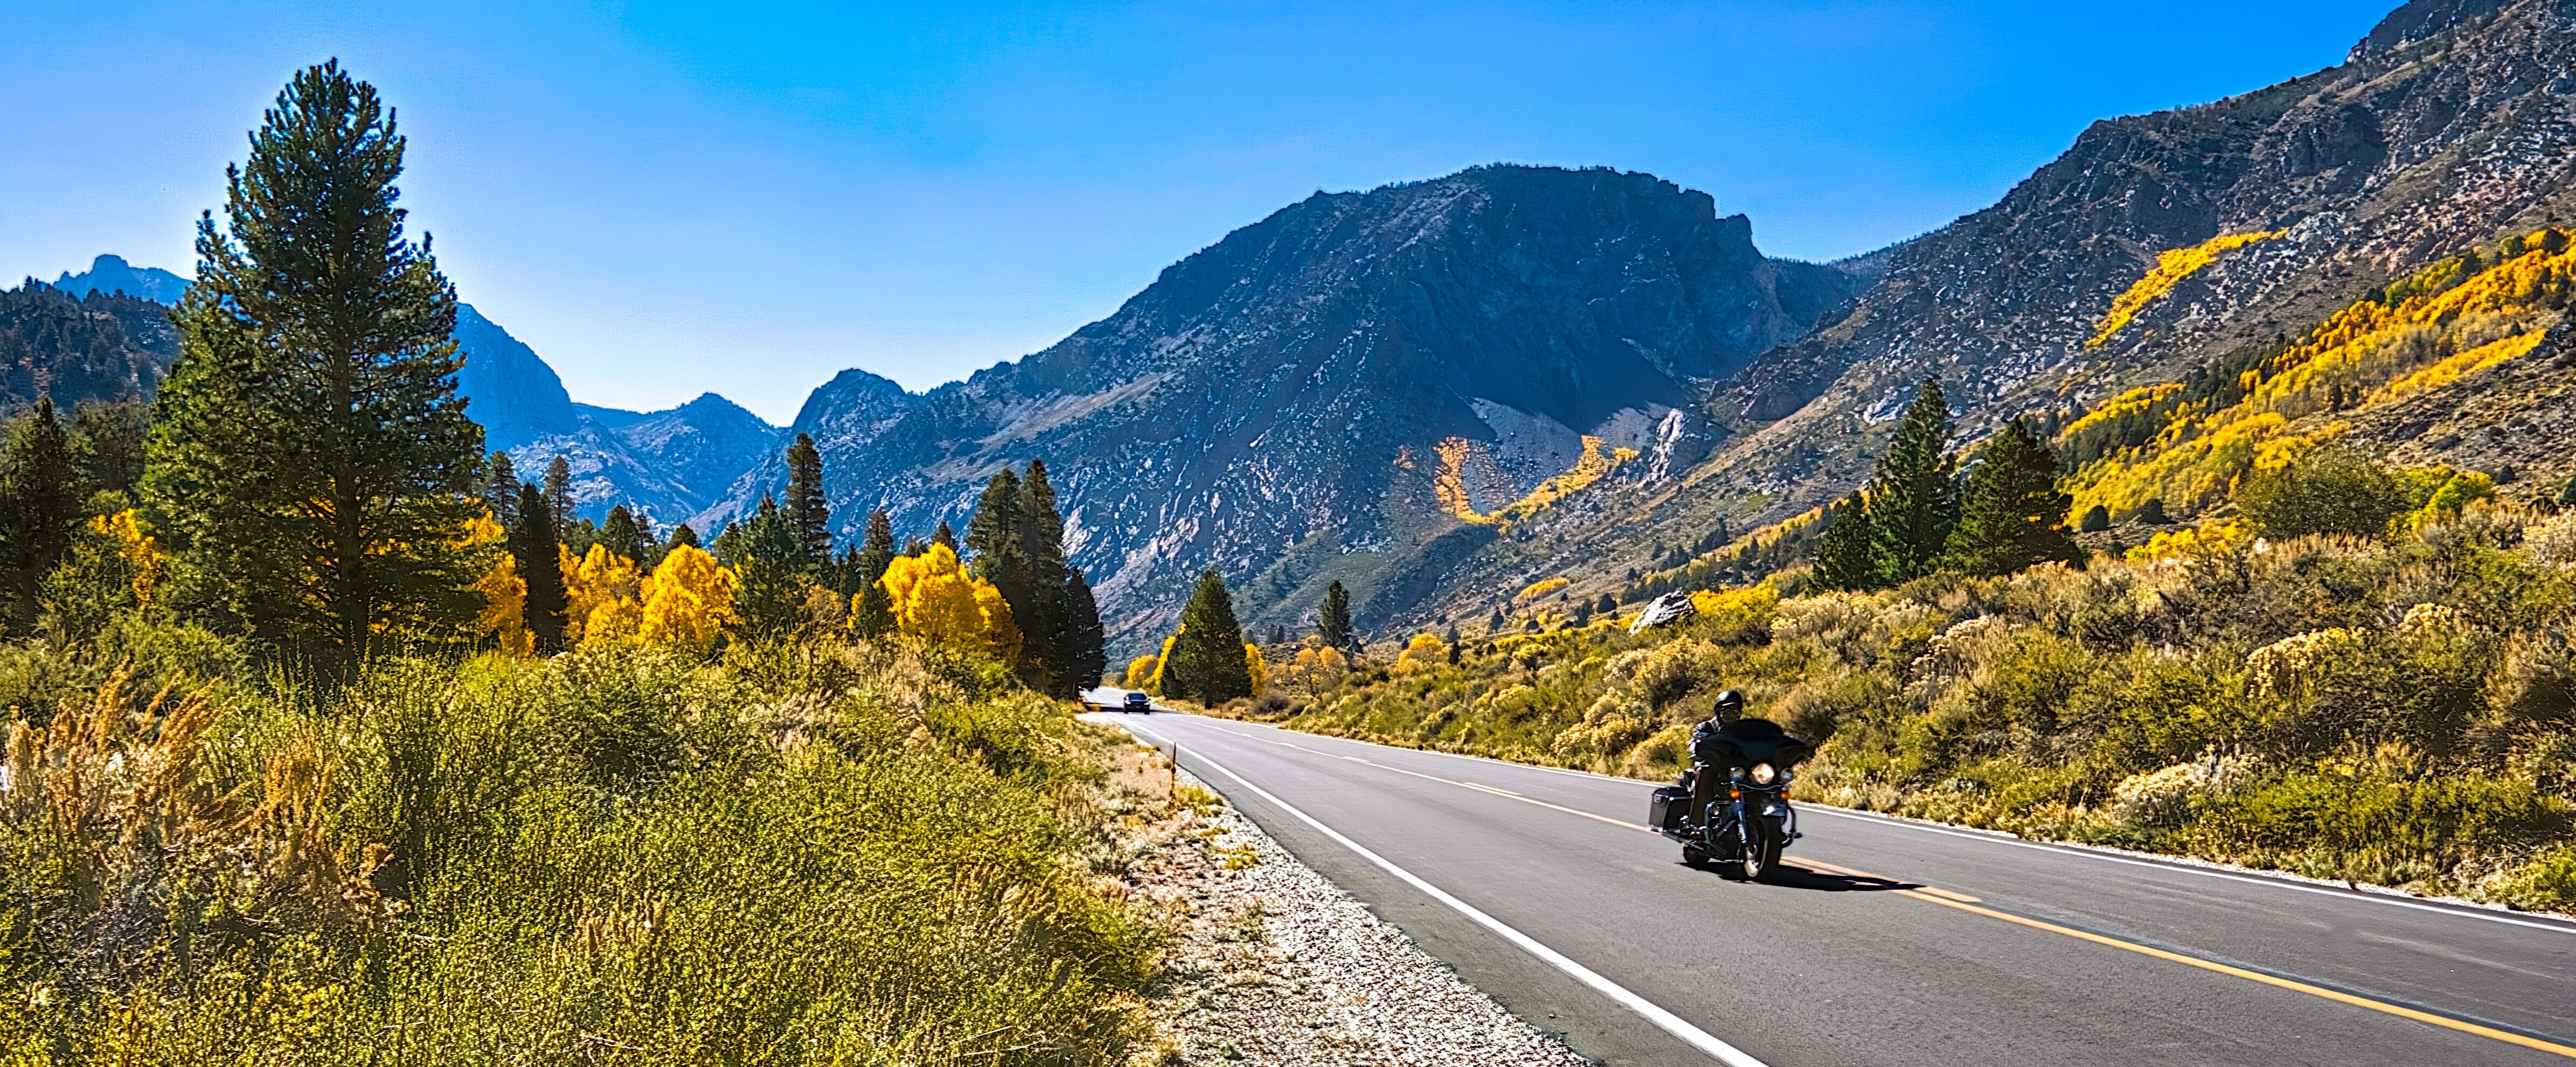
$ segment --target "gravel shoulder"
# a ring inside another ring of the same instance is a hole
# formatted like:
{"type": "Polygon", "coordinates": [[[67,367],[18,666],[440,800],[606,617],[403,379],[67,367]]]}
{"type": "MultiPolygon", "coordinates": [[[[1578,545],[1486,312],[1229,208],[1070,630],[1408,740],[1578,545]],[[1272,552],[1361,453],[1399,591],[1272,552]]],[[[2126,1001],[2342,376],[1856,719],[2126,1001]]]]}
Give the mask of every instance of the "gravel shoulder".
{"type": "Polygon", "coordinates": [[[1296,858],[1187,772],[1175,772],[1159,755],[1129,744],[1115,750],[1109,793],[1120,807],[1104,854],[1092,864],[1171,931],[1160,978],[1146,1007],[1159,1034],[1135,1064],[1416,1065],[1584,1065],[1592,1062],[1512,1014],[1296,858]]]}

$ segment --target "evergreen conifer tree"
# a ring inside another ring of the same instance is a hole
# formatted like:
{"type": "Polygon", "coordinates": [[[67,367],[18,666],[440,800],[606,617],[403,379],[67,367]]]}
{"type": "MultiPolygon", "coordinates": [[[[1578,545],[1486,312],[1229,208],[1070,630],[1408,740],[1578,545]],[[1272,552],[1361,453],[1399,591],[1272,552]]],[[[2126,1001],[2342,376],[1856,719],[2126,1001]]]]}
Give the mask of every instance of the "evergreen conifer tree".
{"type": "Polygon", "coordinates": [[[862,585],[872,585],[882,578],[886,569],[897,554],[889,514],[883,510],[873,510],[869,513],[858,555],[858,579],[862,585]]]}
{"type": "Polygon", "coordinates": [[[1319,610],[1317,631],[1327,647],[1345,649],[1351,646],[1354,635],[1348,593],[1339,580],[1329,583],[1319,610]]]}
{"type": "Polygon", "coordinates": [[[556,527],[552,534],[559,540],[570,541],[571,528],[576,520],[575,509],[576,505],[571,494],[569,465],[565,457],[556,454],[550,461],[543,475],[543,490],[556,527]]]}
{"type": "Polygon", "coordinates": [[[717,560],[734,571],[740,584],[735,607],[751,635],[764,636],[788,632],[797,625],[805,598],[803,546],[798,532],[773,498],[764,496],[752,518],[732,527],[717,539],[717,560]]]}
{"type": "Polygon", "coordinates": [[[1831,507],[1826,518],[1827,526],[1818,543],[1814,567],[1815,578],[1823,587],[1833,590],[1862,591],[1879,587],[1879,573],[1872,556],[1872,517],[1865,492],[1856,491],[1831,507]]]}
{"type": "Polygon", "coordinates": [[[891,630],[895,624],[890,597],[880,583],[896,554],[889,514],[881,509],[871,511],[853,562],[853,579],[857,584],[851,624],[854,633],[861,637],[875,638],[891,630]]]}
{"type": "Polygon", "coordinates": [[[199,222],[197,281],[173,314],[182,352],[157,394],[143,492],[154,519],[259,642],[308,661],[326,682],[346,678],[381,633],[456,632],[479,612],[480,553],[459,543],[458,532],[483,505],[473,498],[483,457],[481,433],[456,393],[455,297],[424,242],[406,240],[395,188],[406,144],[371,86],[347,76],[334,61],[298,73],[253,135],[249,161],[228,171],[227,233],[209,213],[199,222]]]}
{"type": "MultiPolygon", "coordinates": [[[[938,524],[933,533],[929,543],[950,548],[952,552],[957,551],[959,547],[958,538],[947,521],[943,520],[938,524]]],[[[925,545],[924,550],[929,546],[925,545]]]]}
{"type": "Polygon", "coordinates": [[[507,453],[496,450],[489,455],[480,496],[494,518],[507,531],[515,521],[518,492],[521,482],[507,453]]]}
{"type": "Polygon", "coordinates": [[[830,513],[825,494],[822,461],[809,434],[800,431],[786,452],[789,476],[784,506],[788,518],[798,534],[804,558],[818,564],[830,561],[833,540],[830,528],[830,513]]]}
{"type": "Polygon", "coordinates": [[[1224,581],[1214,570],[1204,571],[1181,617],[1180,628],[1163,672],[1163,692],[1212,705],[1250,695],[1251,679],[1241,631],[1224,581]]]}
{"type": "Polygon", "coordinates": [[[1105,648],[1105,631],[1087,577],[1078,569],[1070,569],[1064,592],[1061,648],[1065,657],[1060,678],[1080,687],[1097,686],[1103,681],[1109,664],[1105,648]]]}
{"type": "Polygon", "coordinates": [[[5,569],[5,616],[10,633],[27,633],[37,619],[44,580],[68,553],[83,510],[82,479],[74,464],[68,438],[49,396],[40,395],[32,409],[11,422],[0,448],[0,569],[5,569]]]}
{"type": "Polygon", "coordinates": [[[117,400],[80,402],[75,407],[70,438],[70,450],[76,469],[83,475],[91,492],[113,492],[130,496],[136,488],[143,470],[145,440],[148,433],[148,414],[141,401],[129,397],[117,400]]]}
{"type": "Polygon", "coordinates": [[[1080,633],[1099,630],[1094,604],[1090,620],[1075,618],[1076,608],[1091,603],[1086,585],[1083,598],[1074,597],[1072,587],[1084,579],[1068,565],[1063,552],[1063,522],[1044,460],[1032,459],[1019,483],[1018,530],[1029,575],[1032,602],[1024,612],[1016,601],[1012,606],[1033,657],[1043,664],[1051,695],[1072,699],[1080,688],[1095,685],[1106,664],[1105,651],[1081,647],[1080,633]],[[1100,669],[1082,669],[1096,657],[1101,661],[1100,669]]]}
{"type": "Polygon", "coordinates": [[[639,563],[649,563],[650,535],[635,519],[626,505],[620,504],[612,507],[599,529],[598,543],[614,553],[639,563]]]}
{"type": "Polygon", "coordinates": [[[680,547],[700,547],[700,540],[695,530],[688,523],[682,523],[675,526],[666,540],[662,550],[663,555],[680,547]]]}
{"type": "Polygon", "coordinates": [[[1943,452],[1951,427],[1945,396],[1936,378],[1927,375],[1905,412],[1887,452],[1878,465],[1867,499],[1873,563],[1880,586],[1897,584],[1932,572],[1940,561],[1959,512],[1954,459],[1943,452]]]}
{"type": "Polygon", "coordinates": [[[1028,553],[1022,509],[1022,482],[1007,466],[991,476],[969,520],[964,544],[970,553],[967,570],[976,577],[991,583],[1002,596],[1022,634],[1021,662],[1012,665],[1030,686],[1043,692],[1053,691],[1048,672],[1052,662],[1051,635],[1028,553]]]}
{"type": "Polygon", "coordinates": [[[545,494],[533,484],[521,484],[507,544],[520,578],[526,583],[525,622],[540,652],[560,651],[566,633],[568,597],[560,565],[560,545],[551,534],[554,523],[545,494]]]}
{"type": "Polygon", "coordinates": [[[2063,525],[2073,499],[2057,488],[2058,458],[2020,419],[2007,422],[1978,452],[1967,473],[1961,495],[1960,518],[1950,533],[1947,565],[1967,573],[1988,576],[2012,573],[2042,561],[2080,559],[2080,552],[2063,525]]]}

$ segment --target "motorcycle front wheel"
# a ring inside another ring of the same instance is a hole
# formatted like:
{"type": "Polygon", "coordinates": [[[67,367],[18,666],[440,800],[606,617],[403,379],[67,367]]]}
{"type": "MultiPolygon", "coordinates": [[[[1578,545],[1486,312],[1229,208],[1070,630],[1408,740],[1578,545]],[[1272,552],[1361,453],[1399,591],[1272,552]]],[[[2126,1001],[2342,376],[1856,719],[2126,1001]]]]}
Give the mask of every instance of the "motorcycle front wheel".
{"type": "Polygon", "coordinates": [[[1746,880],[1768,881],[1775,877],[1785,843],[1780,834],[1764,822],[1757,822],[1746,832],[1741,864],[1746,880]]]}

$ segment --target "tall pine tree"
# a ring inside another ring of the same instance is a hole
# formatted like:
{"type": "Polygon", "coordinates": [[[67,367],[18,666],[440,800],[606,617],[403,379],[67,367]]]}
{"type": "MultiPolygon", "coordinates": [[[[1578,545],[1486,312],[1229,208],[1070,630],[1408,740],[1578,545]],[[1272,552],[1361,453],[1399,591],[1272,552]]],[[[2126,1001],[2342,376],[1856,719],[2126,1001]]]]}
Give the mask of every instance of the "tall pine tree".
{"type": "Polygon", "coordinates": [[[611,552],[642,564],[650,562],[652,540],[647,529],[637,522],[626,505],[620,503],[610,510],[600,528],[598,542],[611,552]]]}
{"type": "Polygon", "coordinates": [[[570,540],[571,529],[576,519],[574,500],[571,493],[569,463],[563,455],[555,455],[549,462],[543,475],[543,489],[555,526],[553,534],[558,540],[570,540]]]}
{"type": "Polygon", "coordinates": [[[1163,666],[1163,692],[1212,705],[1251,695],[1250,669],[1239,622],[1234,614],[1229,593],[1221,577],[1213,569],[1203,573],[1186,607],[1167,663],[1163,666]]]}
{"type": "Polygon", "coordinates": [[[1339,649],[1350,647],[1355,637],[1347,589],[1336,579],[1327,587],[1318,615],[1318,634],[1326,646],[1339,649]]]}
{"type": "Polygon", "coordinates": [[[1936,570],[1959,512],[1954,460],[1944,452],[1951,426],[1945,396],[1936,378],[1926,375],[1917,396],[1906,409],[1887,453],[1881,458],[1867,498],[1873,563],[1880,585],[1894,585],[1936,570]]]}
{"type": "Polygon", "coordinates": [[[756,637],[786,633],[798,625],[806,595],[802,543],[795,528],[773,498],[764,496],[752,518],[733,526],[717,538],[715,553],[719,562],[734,571],[740,584],[735,606],[747,630],[756,637]]]}
{"type": "MultiPolygon", "coordinates": [[[[949,547],[953,553],[960,548],[956,535],[948,522],[942,520],[935,528],[929,543],[949,547]]],[[[917,554],[908,551],[907,554],[917,554]]],[[[928,545],[924,545],[925,552],[928,545]]]]}
{"type": "Polygon", "coordinates": [[[148,412],[139,400],[129,397],[111,401],[87,401],[76,404],[71,430],[70,449],[75,467],[82,473],[92,491],[132,495],[142,474],[145,440],[148,434],[148,412]]]}
{"type": "Polygon", "coordinates": [[[1061,673],[1063,679],[1078,688],[1102,685],[1109,664],[1105,647],[1105,632],[1093,593],[1083,572],[1077,568],[1070,568],[1065,588],[1063,634],[1061,646],[1065,657],[1061,673]]]}
{"type": "Polygon", "coordinates": [[[522,483],[516,500],[514,521],[510,524],[507,544],[521,579],[526,583],[525,622],[540,652],[561,650],[567,629],[568,594],[561,569],[559,543],[551,533],[556,523],[545,495],[533,484],[522,483]]]}
{"type": "Polygon", "coordinates": [[[852,606],[851,628],[856,635],[865,638],[879,637],[894,627],[891,598],[879,583],[897,553],[888,513],[880,509],[870,511],[855,563],[857,589],[852,606]]]}
{"type": "Polygon", "coordinates": [[[1103,628],[1085,576],[1066,561],[1063,542],[1064,528],[1056,493],[1043,460],[1032,459],[1021,482],[1020,516],[1021,534],[1035,601],[1029,614],[1019,616],[1026,639],[1042,651],[1052,695],[1071,699],[1080,689],[1097,684],[1106,668],[1103,628]]]}
{"type": "Polygon", "coordinates": [[[228,170],[227,233],[209,213],[199,222],[197,281],[173,314],[182,352],[158,394],[143,492],[155,518],[256,639],[274,651],[307,660],[326,681],[347,677],[380,634],[458,632],[482,606],[471,587],[482,561],[456,535],[482,505],[473,496],[483,456],[481,434],[456,392],[455,297],[424,242],[409,242],[395,198],[406,144],[371,86],[347,76],[334,61],[299,72],[267,113],[245,165],[228,170]]]}
{"type": "Polygon", "coordinates": [[[1826,517],[1827,526],[1818,544],[1814,568],[1815,579],[1828,590],[1860,591],[1879,588],[1879,574],[1872,555],[1871,515],[1865,493],[1856,491],[1831,507],[1826,517]]]}
{"type": "Polygon", "coordinates": [[[784,507],[787,518],[797,532],[804,557],[809,563],[820,564],[830,560],[833,540],[830,528],[830,512],[826,499],[821,458],[809,434],[800,431],[785,453],[789,474],[784,507]]]}
{"type": "Polygon", "coordinates": [[[40,396],[33,408],[10,423],[4,443],[0,443],[0,572],[5,572],[5,616],[9,633],[24,633],[33,627],[40,612],[40,597],[44,580],[69,552],[75,530],[82,517],[82,478],[74,463],[67,435],[49,396],[40,396]]]}
{"type": "Polygon", "coordinates": [[[1959,520],[1949,534],[1947,566],[1967,573],[1991,576],[2011,573],[2043,561],[2080,559],[2082,554],[2063,526],[2073,499],[2058,489],[2058,458],[2019,418],[2006,423],[1977,453],[1964,482],[1959,520]]]}
{"type": "Polygon", "coordinates": [[[507,531],[515,520],[520,482],[508,453],[496,450],[490,454],[485,469],[481,494],[482,501],[497,522],[507,531]]]}

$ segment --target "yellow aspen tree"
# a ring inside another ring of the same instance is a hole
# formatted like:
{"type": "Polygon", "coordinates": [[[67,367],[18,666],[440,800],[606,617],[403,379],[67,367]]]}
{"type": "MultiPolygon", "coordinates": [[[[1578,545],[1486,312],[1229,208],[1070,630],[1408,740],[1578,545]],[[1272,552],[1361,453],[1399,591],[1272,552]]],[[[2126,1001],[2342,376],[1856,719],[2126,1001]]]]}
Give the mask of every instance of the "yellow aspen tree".
{"type": "Polygon", "coordinates": [[[623,602],[635,602],[636,610],[626,613],[639,622],[643,580],[641,570],[635,562],[595,543],[577,563],[566,569],[567,612],[567,641],[577,643],[590,638],[590,619],[595,613],[623,602]]]}
{"type": "Polygon", "coordinates": [[[476,632],[493,642],[495,648],[508,655],[524,657],[534,654],[534,639],[525,622],[526,582],[518,573],[516,560],[509,552],[497,550],[507,536],[487,512],[468,521],[463,542],[470,546],[492,548],[492,561],[472,587],[484,600],[473,625],[476,632]]]}
{"type": "Polygon", "coordinates": [[[1173,635],[1168,636],[1155,657],[1153,669],[1142,688],[1157,695],[1162,695],[1166,667],[1180,636],[1180,632],[1177,628],[1173,635]]]}
{"type": "Polygon", "coordinates": [[[1124,689],[1141,690],[1146,689],[1158,671],[1160,664],[1159,656],[1146,655],[1133,658],[1128,665],[1122,680],[1124,689]]]}
{"type": "Polygon", "coordinates": [[[166,569],[168,554],[155,540],[140,529],[134,509],[130,508],[118,512],[93,518],[92,525],[96,531],[113,537],[118,545],[121,557],[132,572],[131,587],[139,605],[148,609],[154,604],[158,585],[166,569]]]}
{"type": "Polygon", "coordinates": [[[966,574],[952,548],[935,542],[926,553],[913,557],[899,556],[891,561],[879,584],[887,594],[898,631],[926,642],[981,648],[1007,663],[1016,661],[1022,637],[1000,592],[990,583],[966,574]]]}
{"type": "Polygon", "coordinates": [[[687,650],[701,655],[710,650],[727,625],[740,622],[733,603],[740,584],[732,572],[699,547],[683,545],[673,548],[645,583],[637,638],[646,645],[687,650]]]}
{"type": "Polygon", "coordinates": [[[1252,693],[1257,695],[1264,691],[1266,680],[1266,666],[1261,653],[1257,645],[1247,642],[1244,646],[1252,693]]]}

